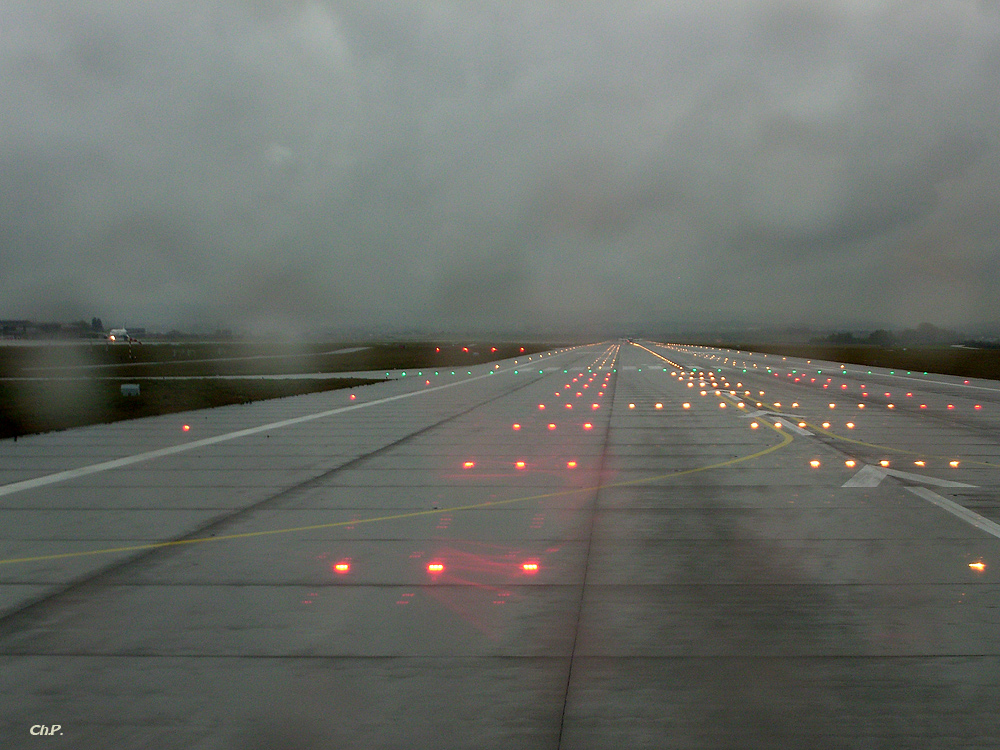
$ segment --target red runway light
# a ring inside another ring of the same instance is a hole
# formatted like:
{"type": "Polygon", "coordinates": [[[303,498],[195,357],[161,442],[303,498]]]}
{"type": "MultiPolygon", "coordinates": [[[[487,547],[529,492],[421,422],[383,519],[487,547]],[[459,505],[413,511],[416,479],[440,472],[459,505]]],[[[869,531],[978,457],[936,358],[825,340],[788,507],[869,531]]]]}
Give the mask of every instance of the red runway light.
{"type": "Polygon", "coordinates": [[[186,424],[185,423],[182,427],[182,431],[184,431],[186,432],[190,430],[190,426],[186,424]]]}
{"type": "Polygon", "coordinates": [[[577,467],[577,462],[575,461],[568,461],[567,464],[567,468],[572,469],[577,467]]]}
{"type": "Polygon", "coordinates": [[[428,563],[427,568],[428,572],[433,573],[441,573],[444,569],[444,565],[440,563],[428,563]]]}
{"type": "Polygon", "coordinates": [[[349,399],[350,400],[354,400],[356,399],[356,395],[354,394],[350,394],[349,399]]]}
{"type": "Polygon", "coordinates": [[[463,468],[466,469],[470,469],[474,467],[476,464],[472,461],[467,461],[463,463],[463,468]]]}
{"type": "Polygon", "coordinates": [[[517,461],[515,464],[515,468],[520,470],[525,469],[526,465],[524,461],[517,461]]]}
{"type": "Polygon", "coordinates": [[[583,425],[583,429],[586,430],[591,430],[593,426],[591,423],[586,423],[583,425]]]}
{"type": "Polygon", "coordinates": [[[557,425],[554,423],[549,423],[547,427],[548,427],[548,430],[553,431],[557,429],[557,425]]]}
{"type": "Polygon", "coordinates": [[[537,563],[530,562],[526,562],[522,564],[522,568],[525,572],[529,573],[533,573],[538,571],[539,567],[537,563]]]}
{"type": "Polygon", "coordinates": [[[350,564],[346,562],[339,562],[333,566],[335,571],[342,574],[350,572],[350,564]]]}
{"type": "Polygon", "coordinates": [[[517,423],[512,424],[512,428],[514,431],[518,431],[521,429],[521,425],[517,423]]]}
{"type": "Polygon", "coordinates": [[[545,405],[543,404],[539,404],[538,407],[539,410],[545,410],[545,405]]]}

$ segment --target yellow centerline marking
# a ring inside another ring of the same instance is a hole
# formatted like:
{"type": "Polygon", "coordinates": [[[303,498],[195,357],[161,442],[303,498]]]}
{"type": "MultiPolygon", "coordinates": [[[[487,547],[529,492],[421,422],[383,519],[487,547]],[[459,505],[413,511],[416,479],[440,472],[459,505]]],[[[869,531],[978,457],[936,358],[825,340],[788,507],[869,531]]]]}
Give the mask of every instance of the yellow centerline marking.
{"type": "Polygon", "coordinates": [[[14,558],[0,560],[1,565],[75,558],[90,556],[156,549],[177,546],[244,539],[273,535],[286,534],[389,521],[461,511],[474,510],[523,502],[560,497],[586,492],[595,492],[604,489],[623,487],[684,476],[734,465],[755,459],[784,448],[793,441],[792,435],[776,428],[764,421],[768,427],[782,436],[781,442],[749,455],[690,469],[655,476],[574,489],[460,506],[418,511],[361,519],[226,535],[145,544],[68,553],[14,558]]]}

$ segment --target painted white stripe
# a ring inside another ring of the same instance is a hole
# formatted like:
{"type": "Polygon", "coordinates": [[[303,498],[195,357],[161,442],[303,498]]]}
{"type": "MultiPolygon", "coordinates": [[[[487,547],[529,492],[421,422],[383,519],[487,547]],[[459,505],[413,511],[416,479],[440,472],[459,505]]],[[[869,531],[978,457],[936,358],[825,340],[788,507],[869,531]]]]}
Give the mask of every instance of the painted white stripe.
{"type": "Polygon", "coordinates": [[[800,435],[813,435],[813,433],[805,429],[799,427],[795,422],[783,417],[779,417],[774,421],[779,421],[786,428],[800,435]]]}
{"type": "Polygon", "coordinates": [[[942,487],[968,488],[976,486],[955,481],[941,479],[892,469],[886,468],[880,470],[888,475],[907,480],[942,487]]]}
{"type": "Polygon", "coordinates": [[[952,501],[924,487],[907,487],[906,489],[913,494],[934,504],[973,526],[995,537],[1000,539],[1000,525],[983,517],[952,501]]]}
{"type": "Polygon", "coordinates": [[[177,454],[220,443],[328,417],[343,413],[446,389],[476,381],[493,375],[523,369],[524,365],[495,371],[491,370],[483,374],[450,383],[387,397],[373,401],[359,403],[227,433],[77,468],[4,485],[0,485],[0,497],[31,489],[67,481],[106,471],[118,469],[139,463],[177,454]]]}
{"type": "Polygon", "coordinates": [[[869,465],[865,465],[850,479],[841,486],[844,487],[876,487],[887,475],[913,482],[941,487],[968,488],[977,486],[964,483],[887,468],[882,468],[869,465]]]}
{"type": "Polygon", "coordinates": [[[864,465],[854,476],[842,485],[842,487],[877,487],[887,475],[880,469],[870,465],[864,465]]]}

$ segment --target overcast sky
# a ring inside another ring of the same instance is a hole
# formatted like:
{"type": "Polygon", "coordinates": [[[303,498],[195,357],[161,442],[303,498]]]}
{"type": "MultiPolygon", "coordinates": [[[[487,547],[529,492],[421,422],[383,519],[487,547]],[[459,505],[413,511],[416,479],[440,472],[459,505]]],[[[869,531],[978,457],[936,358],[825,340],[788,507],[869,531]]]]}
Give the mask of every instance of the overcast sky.
{"type": "Polygon", "coordinates": [[[864,321],[887,326],[1000,324],[1000,8],[996,2],[954,1],[803,0],[799,2],[567,0],[425,2],[286,0],[5,0],[0,8],[0,275],[0,317],[83,318],[155,328],[201,324],[243,328],[366,322],[456,327],[485,324],[518,328],[596,316],[605,322],[735,321],[748,325],[836,325],[864,321]]]}

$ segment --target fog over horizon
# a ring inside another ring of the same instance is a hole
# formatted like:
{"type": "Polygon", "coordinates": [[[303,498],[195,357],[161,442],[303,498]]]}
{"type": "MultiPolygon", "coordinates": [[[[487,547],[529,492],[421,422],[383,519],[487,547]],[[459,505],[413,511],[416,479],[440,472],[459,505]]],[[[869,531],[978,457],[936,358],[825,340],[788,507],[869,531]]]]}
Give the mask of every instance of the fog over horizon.
{"type": "Polygon", "coordinates": [[[575,325],[587,319],[624,327],[679,322],[754,326],[845,325],[986,327],[1000,325],[997,279],[1000,255],[1000,3],[983,1],[559,2],[339,2],[315,0],[149,0],[135,4],[95,0],[11,0],[2,9],[0,167],[0,318],[81,319],[163,328],[204,325],[263,331],[276,326],[536,329],[575,325]]]}

